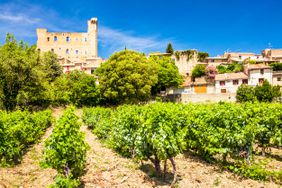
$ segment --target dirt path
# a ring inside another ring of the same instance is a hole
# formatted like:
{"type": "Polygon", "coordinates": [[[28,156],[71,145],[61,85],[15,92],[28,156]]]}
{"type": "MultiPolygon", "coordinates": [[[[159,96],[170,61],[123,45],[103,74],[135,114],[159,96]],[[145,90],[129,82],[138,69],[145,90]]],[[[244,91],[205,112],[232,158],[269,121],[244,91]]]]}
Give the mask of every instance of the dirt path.
{"type": "MultiPolygon", "coordinates": [[[[22,162],[14,167],[8,168],[0,168],[0,188],[5,187],[9,188],[12,187],[24,187],[22,188],[31,187],[37,188],[41,187],[45,187],[53,183],[53,180],[57,173],[55,170],[49,168],[45,169],[41,168],[39,163],[42,158],[42,153],[44,146],[44,141],[52,134],[53,126],[47,128],[46,132],[38,142],[38,143],[29,148],[27,152],[23,157],[22,162]]],[[[57,119],[62,113],[62,109],[53,109],[53,116],[57,119]]]]}
{"type": "Polygon", "coordinates": [[[56,171],[51,169],[42,169],[39,164],[42,155],[42,151],[44,147],[44,140],[49,137],[52,132],[53,127],[49,127],[46,131],[44,135],[41,139],[39,143],[30,148],[23,158],[22,163],[11,168],[0,168],[0,186],[8,188],[13,187],[45,187],[54,181],[53,180],[56,174],[56,171]]]}

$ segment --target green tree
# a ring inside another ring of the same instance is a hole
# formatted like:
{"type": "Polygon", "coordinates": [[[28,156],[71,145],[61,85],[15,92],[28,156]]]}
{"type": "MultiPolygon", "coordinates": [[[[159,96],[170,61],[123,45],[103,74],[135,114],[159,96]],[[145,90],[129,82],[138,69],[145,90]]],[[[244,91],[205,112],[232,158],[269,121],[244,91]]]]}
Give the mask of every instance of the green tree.
{"type": "Polygon", "coordinates": [[[236,98],[238,102],[253,102],[257,100],[255,94],[255,87],[244,84],[240,85],[236,92],[236,98]]]}
{"type": "Polygon", "coordinates": [[[81,71],[73,71],[69,74],[66,74],[61,76],[56,79],[52,85],[53,85],[53,104],[56,105],[65,105],[71,103],[74,105],[81,107],[82,106],[92,106],[97,105],[100,101],[100,94],[99,89],[96,85],[96,79],[93,75],[89,75],[81,71]]]}
{"type": "Polygon", "coordinates": [[[168,43],[166,50],[166,53],[168,53],[172,55],[174,52],[174,50],[171,43],[168,43]]]}
{"type": "Polygon", "coordinates": [[[157,69],[155,64],[150,63],[144,54],[129,50],[125,50],[114,54],[110,57],[108,61],[104,63],[97,69],[96,74],[98,75],[100,90],[103,95],[109,102],[114,103],[130,102],[135,101],[145,100],[150,97],[151,89],[157,82],[157,69]]]}
{"type": "Polygon", "coordinates": [[[48,83],[45,72],[44,73],[42,63],[40,60],[40,55],[35,46],[30,46],[21,41],[18,44],[16,40],[11,34],[7,34],[6,41],[4,45],[0,49],[0,84],[1,82],[0,91],[0,100],[6,110],[12,110],[18,107],[24,108],[28,106],[37,105],[48,105],[49,101],[48,87],[48,83]]]}
{"type": "Polygon", "coordinates": [[[217,68],[217,69],[220,74],[237,72],[241,72],[245,69],[244,68],[242,63],[233,63],[231,64],[230,64],[226,66],[222,65],[218,65],[217,68]]]}
{"type": "Polygon", "coordinates": [[[205,75],[206,69],[205,65],[199,64],[197,64],[192,71],[192,77],[195,78],[200,77],[205,75]]]}
{"type": "Polygon", "coordinates": [[[262,85],[260,85],[256,86],[255,91],[256,98],[261,102],[272,102],[274,98],[281,96],[280,87],[278,86],[271,86],[269,82],[266,80],[265,80],[262,85]]]}
{"type": "Polygon", "coordinates": [[[183,83],[183,77],[179,72],[178,68],[175,64],[170,57],[162,57],[162,58],[155,56],[153,56],[148,60],[152,63],[156,64],[157,68],[158,82],[152,88],[152,94],[155,94],[159,92],[164,90],[169,87],[177,87],[181,84],[183,83]]]}
{"type": "Polygon", "coordinates": [[[53,81],[58,77],[63,74],[63,69],[61,65],[59,64],[57,55],[51,52],[47,52],[42,55],[42,61],[44,68],[45,73],[47,74],[47,78],[51,80],[49,81],[53,81]]]}
{"type": "Polygon", "coordinates": [[[278,62],[274,63],[271,63],[270,65],[273,69],[273,71],[281,71],[282,69],[282,63],[278,62]]]}
{"type": "Polygon", "coordinates": [[[68,81],[69,81],[70,91],[70,100],[74,105],[79,106],[93,106],[98,104],[100,99],[100,93],[98,88],[96,85],[96,79],[93,75],[89,75],[84,72],[80,71],[72,71],[71,73],[67,75],[68,81]]]}

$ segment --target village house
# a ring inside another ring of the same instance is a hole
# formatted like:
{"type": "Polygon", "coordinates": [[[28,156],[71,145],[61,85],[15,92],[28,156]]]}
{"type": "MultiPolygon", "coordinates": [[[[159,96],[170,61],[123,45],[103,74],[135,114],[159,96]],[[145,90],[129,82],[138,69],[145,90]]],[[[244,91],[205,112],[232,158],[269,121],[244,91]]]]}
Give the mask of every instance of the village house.
{"type": "Polygon", "coordinates": [[[271,60],[278,62],[282,62],[282,49],[266,49],[262,51],[262,55],[265,57],[270,59],[271,60]]]}
{"type": "Polygon", "coordinates": [[[98,24],[97,18],[93,18],[88,21],[88,28],[87,32],[50,32],[44,28],[37,28],[37,47],[39,51],[45,52],[50,51],[58,55],[59,61],[63,68],[64,74],[74,70],[80,70],[84,71],[89,74],[93,73],[96,68],[103,62],[102,58],[98,57],[98,42],[97,38],[98,24]]]}
{"type": "Polygon", "coordinates": [[[248,84],[252,86],[255,86],[260,84],[263,83],[264,80],[266,80],[271,84],[272,84],[273,76],[273,71],[271,67],[267,65],[263,64],[247,64],[246,66],[245,64],[244,71],[246,75],[247,75],[249,79],[249,83],[248,84]]]}
{"type": "Polygon", "coordinates": [[[215,93],[236,93],[236,92],[238,88],[241,84],[248,84],[248,77],[245,73],[241,72],[237,72],[239,73],[233,73],[217,74],[215,77],[215,93]]]}
{"type": "Polygon", "coordinates": [[[282,89],[282,71],[273,71],[273,74],[272,85],[277,86],[275,85],[281,86],[281,91],[282,89]]]}

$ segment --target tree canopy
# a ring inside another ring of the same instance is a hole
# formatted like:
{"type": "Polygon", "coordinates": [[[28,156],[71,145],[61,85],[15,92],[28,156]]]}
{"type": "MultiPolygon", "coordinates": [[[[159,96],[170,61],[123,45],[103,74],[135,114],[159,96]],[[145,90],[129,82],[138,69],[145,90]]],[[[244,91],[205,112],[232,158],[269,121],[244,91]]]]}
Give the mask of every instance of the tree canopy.
{"type": "Polygon", "coordinates": [[[60,74],[61,74],[60,68],[55,60],[56,56],[53,54],[45,54],[44,53],[42,57],[40,53],[36,48],[36,46],[30,46],[22,41],[18,42],[16,40],[11,34],[7,34],[6,41],[4,45],[0,47],[0,73],[1,71],[0,80],[1,85],[0,88],[0,103],[4,109],[8,110],[12,110],[16,108],[25,108],[32,105],[33,106],[39,105],[40,106],[44,105],[48,105],[50,101],[50,96],[48,92],[49,86],[49,79],[46,78],[50,75],[54,78],[60,74]]]}
{"type": "Polygon", "coordinates": [[[195,78],[199,77],[204,76],[206,72],[206,68],[205,65],[199,64],[197,64],[192,71],[192,77],[195,78]]]}
{"type": "Polygon", "coordinates": [[[152,63],[156,64],[157,69],[158,81],[153,87],[152,90],[152,94],[155,94],[159,92],[164,90],[169,87],[177,87],[181,84],[183,83],[183,77],[179,72],[178,68],[175,64],[170,57],[162,57],[162,58],[155,56],[153,56],[148,60],[152,63]]]}
{"type": "Polygon", "coordinates": [[[166,50],[166,53],[168,53],[172,55],[174,52],[174,50],[171,43],[168,43],[166,50]]]}
{"type": "Polygon", "coordinates": [[[152,86],[157,83],[157,68],[155,64],[150,63],[144,54],[133,51],[127,50],[115,53],[104,63],[97,69],[96,73],[98,77],[99,81],[100,90],[103,95],[109,102],[114,103],[130,102],[135,101],[140,101],[148,99],[150,96],[152,86]]]}

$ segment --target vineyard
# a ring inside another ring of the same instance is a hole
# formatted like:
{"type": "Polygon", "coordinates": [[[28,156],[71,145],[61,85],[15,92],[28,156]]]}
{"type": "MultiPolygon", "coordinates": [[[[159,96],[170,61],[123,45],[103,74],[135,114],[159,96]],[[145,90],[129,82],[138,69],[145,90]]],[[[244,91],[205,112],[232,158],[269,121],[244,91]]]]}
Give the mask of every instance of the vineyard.
{"type": "MultiPolygon", "coordinates": [[[[206,104],[192,104],[154,103],[145,105],[125,105],[114,108],[95,107],[91,108],[85,108],[79,113],[72,107],[67,108],[57,117],[57,121],[53,120],[51,110],[33,113],[25,111],[5,112],[0,112],[0,134],[1,138],[0,153],[1,165],[0,174],[5,179],[0,179],[0,183],[9,181],[4,177],[4,172],[9,175],[16,168],[21,165],[25,155],[29,156],[30,148],[37,144],[45,133],[46,129],[52,125],[51,131],[42,144],[42,149],[36,152],[37,161],[32,168],[43,174],[53,172],[45,175],[46,179],[38,185],[51,185],[51,187],[76,187],[81,184],[86,187],[96,185],[103,187],[119,186],[128,180],[127,187],[167,185],[185,187],[183,180],[191,177],[186,175],[191,172],[190,167],[195,169],[196,182],[202,182],[199,177],[207,172],[201,172],[201,167],[209,171],[209,164],[214,165],[223,171],[247,178],[274,183],[278,185],[282,185],[282,108],[281,104],[259,103],[234,104],[230,103],[206,104]],[[142,169],[150,166],[154,167],[150,171],[142,169]],[[115,177],[116,181],[110,182],[105,180],[115,177]],[[44,168],[53,169],[57,172],[47,170],[39,170],[44,168]],[[149,184],[152,180],[156,180],[157,184],[149,184]],[[81,113],[83,125],[79,119],[81,113]],[[129,176],[136,179],[127,180],[129,176]],[[95,137],[99,140],[99,144],[95,141],[95,137]],[[110,173],[109,178],[104,174],[110,173]],[[144,176],[144,172],[148,174],[148,177],[144,176]],[[121,177],[120,172],[125,172],[121,177]]],[[[205,186],[216,185],[220,183],[217,176],[214,182],[205,186]]],[[[24,169],[18,177],[28,174],[24,169]]],[[[7,187],[15,187],[23,184],[18,183],[7,187]]],[[[38,181],[38,176],[31,181],[38,181]]],[[[12,181],[16,180],[13,175],[12,181]]]]}
{"type": "Polygon", "coordinates": [[[227,169],[243,176],[255,179],[274,181],[278,183],[282,183],[282,173],[281,166],[278,170],[265,168],[266,164],[257,160],[258,156],[272,156],[271,149],[279,149],[282,145],[282,106],[278,104],[231,104],[227,103],[207,105],[191,104],[190,105],[157,103],[143,106],[122,106],[112,110],[105,108],[85,108],[83,112],[83,120],[93,131],[96,135],[122,156],[129,157],[142,161],[147,160],[151,161],[155,168],[156,176],[161,176],[165,177],[167,169],[167,160],[171,163],[174,175],[172,185],[177,181],[177,170],[174,158],[181,153],[189,152],[199,156],[205,160],[212,162],[217,162],[227,169]],[[163,170],[161,167],[163,163],[163,170]]]}

